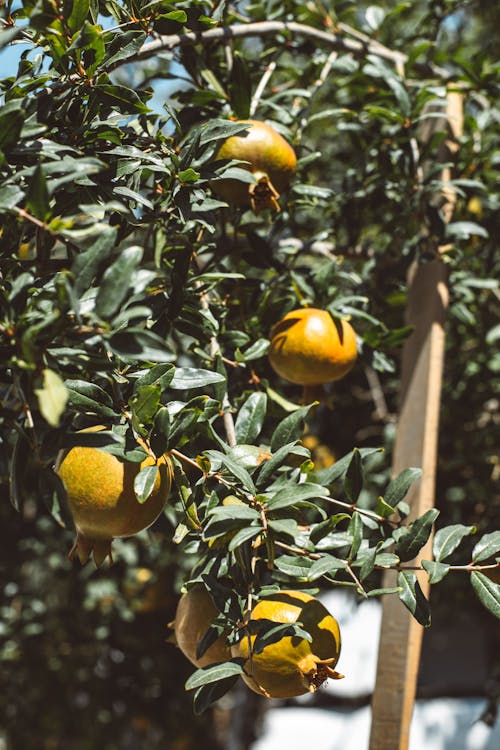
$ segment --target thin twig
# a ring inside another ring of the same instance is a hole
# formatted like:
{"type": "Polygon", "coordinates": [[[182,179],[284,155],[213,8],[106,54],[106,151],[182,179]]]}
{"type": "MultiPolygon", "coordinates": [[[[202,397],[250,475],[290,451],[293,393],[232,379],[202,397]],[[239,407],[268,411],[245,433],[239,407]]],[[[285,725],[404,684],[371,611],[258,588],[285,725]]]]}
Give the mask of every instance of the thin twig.
{"type": "Polygon", "coordinates": [[[263,93],[277,65],[276,61],[271,61],[266,67],[264,73],[261,78],[256,88],[250,104],[250,112],[249,110],[250,117],[253,117],[255,113],[263,93]]]}

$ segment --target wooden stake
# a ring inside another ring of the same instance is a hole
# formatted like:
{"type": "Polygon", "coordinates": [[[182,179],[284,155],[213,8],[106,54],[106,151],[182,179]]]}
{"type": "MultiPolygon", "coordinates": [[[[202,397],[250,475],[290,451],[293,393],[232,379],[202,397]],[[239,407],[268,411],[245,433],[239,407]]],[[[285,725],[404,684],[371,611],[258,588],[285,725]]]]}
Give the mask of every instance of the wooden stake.
{"type": "MultiPolygon", "coordinates": [[[[409,274],[409,294],[407,310],[407,322],[415,328],[403,349],[401,393],[401,403],[393,461],[393,475],[408,467],[422,467],[422,479],[412,487],[407,499],[411,508],[411,517],[420,516],[434,505],[435,482],[440,400],[445,343],[444,324],[448,298],[446,265],[438,258],[442,248],[437,247],[436,260],[412,267],[409,274]]],[[[369,750],[407,750],[416,689],[423,629],[394,594],[383,597],[382,606],[383,610],[376,685],[372,703],[372,723],[369,750]]],[[[457,148],[454,140],[460,135],[462,126],[462,99],[460,94],[449,93],[446,113],[451,139],[446,145],[449,158],[457,148]]],[[[456,195],[450,187],[442,192],[440,209],[446,222],[452,218],[456,195]]],[[[388,571],[384,578],[383,586],[391,587],[396,585],[396,571],[388,571]]],[[[416,559],[431,559],[431,540],[416,559]]],[[[418,578],[424,594],[428,594],[427,574],[418,578]]],[[[449,170],[443,170],[442,180],[449,181],[451,177],[449,170]]]]}

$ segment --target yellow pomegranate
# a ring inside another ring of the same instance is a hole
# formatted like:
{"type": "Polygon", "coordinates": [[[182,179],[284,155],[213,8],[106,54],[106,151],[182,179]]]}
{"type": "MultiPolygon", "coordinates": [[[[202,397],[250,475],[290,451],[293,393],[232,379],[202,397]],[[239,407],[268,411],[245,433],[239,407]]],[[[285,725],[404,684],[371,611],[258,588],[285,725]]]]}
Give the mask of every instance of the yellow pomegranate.
{"type": "Polygon", "coordinates": [[[222,198],[232,205],[243,207],[250,207],[257,213],[266,208],[279,211],[278,200],[281,194],[289,185],[295,170],[297,161],[294,149],[290,145],[277,131],[266,123],[255,120],[241,120],[249,126],[248,132],[227,138],[216,155],[216,159],[234,159],[249,162],[247,169],[253,173],[256,181],[252,184],[233,179],[221,180],[213,184],[214,191],[222,198]]]}
{"type": "Polygon", "coordinates": [[[171,489],[172,472],[171,461],[166,455],[156,460],[148,456],[142,463],[123,461],[105,451],[95,448],[78,446],[71,449],[64,458],[57,471],[66,489],[68,503],[77,531],[77,539],[70,553],[70,560],[76,552],[83,565],[92,553],[96,566],[100,566],[107,556],[112,562],[111,545],[113,537],[128,537],[151,526],[163,510],[171,489]],[[140,470],[156,463],[159,469],[152,492],[144,503],[139,503],[134,492],[134,479],[140,470]]]}
{"type": "Polygon", "coordinates": [[[259,601],[251,612],[250,623],[263,619],[270,620],[277,623],[300,623],[301,627],[312,636],[312,642],[298,636],[284,636],[278,641],[265,646],[262,651],[254,652],[253,649],[257,635],[244,635],[240,642],[231,648],[233,656],[245,659],[243,679],[250,689],[269,698],[288,698],[309,692],[313,692],[328,678],[339,679],[343,677],[333,669],[339,658],[341,645],[340,630],[337,622],[318,599],[306,593],[292,590],[282,590],[259,601]]]}
{"type": "Polygon", "coordinates": [[[221,662],[231,660],[231,652],[225,641],[225,637],[222,635],[208,647],[201,657],[197,658],[196,653],[198,643],[217,616],[218,612],[209,593],[203,585],[196,585],[181,596],[177,607],[174,624],[175,641],[182,652],[189,660],[193,664],[199,668],[221,662]]]}
{"type": "Polygon", "coordinates": [[[355,332],[351,325],[345,320],[334,322],[328,311],[314,308],[301,308],[287,313],[272,329],[269,356],[270,364],[279,375],[290,382],[306,386],[315,386],[341,379],[352,369],[357,357],[357,349],[355,332]]]}

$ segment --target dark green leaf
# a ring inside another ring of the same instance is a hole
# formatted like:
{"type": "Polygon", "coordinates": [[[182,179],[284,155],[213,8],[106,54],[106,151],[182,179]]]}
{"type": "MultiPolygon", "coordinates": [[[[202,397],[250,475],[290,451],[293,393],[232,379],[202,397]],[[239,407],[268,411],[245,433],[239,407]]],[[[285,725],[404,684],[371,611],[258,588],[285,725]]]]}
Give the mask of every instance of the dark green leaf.
{"type": "Polygon", "coordinates": [[[155,363],[170,362],[173,358],[172,353],[167,350],[165,341],[159,336],[151,331],[140,328],[131,327],[126,330],[116,332],[108,337],[106,337],[106,341],[111,351],[118,356],[124,361],[135,363],[138,361],[155,362],[155,363]]]}
{"type": "Polygon", "coordinates": [[[344,486],[347,497],[352,503],[356,503],[363,485],[363,472],[362,468],[361,455],[358,449],[354,449],[352,456],[347,469],[344,481],[344,486]]]}
{"type": "Polygon", "coordinates": [[[310,483],[305,483],[298,485],[291,485],[277,492],[273,497],[268,500],[267,505],[268,509],[272,511],[285,508],[294,505],[311,498],[317,498],[325,494],[325,490],[322,486],[310,483]]]}
{"type": "Polygon", "coordinates": [[[224,382],[225,380],[224,376],[216,372],[207,370],[184,367],[176,367],[174,375],[170,383],[170,388],[182,390],[187,389],[204,387],[212,384],[224,382]]]}
{"type": "Polygon", "coordinates": [[[245,542],[248,541],[258,535],[262,530],[260,526],[258,527],[249,527],[241,529],[237,532],[231,540],[228,546],[228,550],[232,551],[245,542]]]}
{"type": "Polygon", "coordinates": [[[185,690],[191,690],[230,677],[243,674],[243,669],[240,664],[233,662],[226,662],[202,668],[195,671],[188,679],[185,684],[185,690]]]}
{"type": "Polygon", "coordinates": [[[413,482],[420,478],[422,472],[420,468],[409,468],[404,470],[396,477],[391,481],[387,488],[384,498],[385,503],[393,508],[405,497],[413,482]]]}
{"type": "Polygon", "coordinates": [[[12,101],[3,104],[0,110],[0,150],[5,150],[17,142],[23,126],[26,114],[20,101],[12,101]]]}
{"type": "Polygon", "coordinates": [[[292,577],[300,580],[307,581],[311,567],[314,564],[312,560],[304,557],[295,557],[287,555],[284,555],[276,558],[275,563],[276,567],[285,574],[292,577]]]}
{"type": "Polygon", "coordinates": [[[329,574],[338,570],[342,570],[346,568],[346,561],[332,555],[324,554],[312,564],[308,572],[307,577],[308,581],[313,581],[321,577],[326,574],[329,574]]]}
{"type": "Polygon", "coordinates": [[[193,701],[193,710],[196,715],[200,715],[230,690],[238,681],[238,676],[234,675],[217,681],[217,682],[206,684],[196,690],[193,701]]]}
{"type": "Polygon", "coordinates": [[[496,618],[500,619],[500,585],[494,582],[482,573],[475,571],[471,573],[471,583],[480,601],[496,618]]]}
{"type": "Polygon", "coordinates": [[[259,358],[263,356],[268,352],[270,344],[269,340],[267,339],[260,338],[252,344],[245,350],[241,352],[241,357],[243,361],[251,361],[259,358]]]}
{"type": "Polygon", "coordinates": [[[97,385],[78,380],[66,380],[65,384],[69,394],[69,400],[79,411],[88,412],[110,417],[115,416],[115,411],[113,407],[113,401],[110,395],[97,385]]]}
{"type": "Polygon", "coordinates": [[[454,552],[465,536],[476,533],[478,527],[472,526],[465,526],[461,524],[450,525],[438,530],[435,535],[433,542],[433,557],[438,562],[443,560],[454,552]]]}
{"type": "Polygon", "coordinates": [[[256,392],[251,394],[240,408],[235,425],[236,438],[238,443],[253,443],[261,432],[266,414],[267,404],[267,397],[265,393],[261,392],[256,392]]]}
{"type": "Polygon", "coordinates": [[[473,550],[472,555],[472,559],[475,563],[483,561],[495,556],[500,552],[500,531],[495,531],[488,534],[486,534],[478,541],[473,550]]]}
{"type": "Polygon", "coordinates": [[[421,589],[415,573],[407,571],[401,571],[398,575],[397,581],[400,588],[399,597],[418,622],[425,627],[430,627],[431,619],[429,605],[421,589]]]}
{"type": "Polygon", "coordinates": [[[86,250],[78,255],[75,260],[71,269],[75,280],[74,285],[75,293],[78,297],[89,288],[101,264],[105,263],[107,259],[111,254],[116,241],[116,229],[108,227],[103,229],[93,244],[86,250]]]}
{"type": "Polygon", "coordinates": [[[302,437],[304,426],[304,422],[310,410],[314,404],[301,407],[301,408],[284,418],[275,430],[271,439],[271,450],[273,453],[279,448],[286,444],[290,444],[294,441],[298,440],[302,437]]]}
{"type": "Polygon", "coordinates": [[[408,528],[399,530],[396,547],[396,552],[401,561],[405,562],[414,559],[420,550],[426,543],[430,536],[432,530],[432,526],[439,514],[438,509],[430,509],[422,516],[413,521],[408,528]]]}
{"type": "Polygon", "coordinates": [[[30,181],[29,187],[26,198],[26,207],[28,212],[43,222],[49,218],[50,210],[49,196],[45,174],[41,165],[38,165],[30,181]]]}
{"type": "Polygon", "coordinates": [[[289,456],[293,451],[297,443],[293,442],[283,446],[276,451],[272,457],[264,462],[263,463],[256,478],[256,485],[259,487],[263,487],[274,472],[284,464],[289,456]]]}
{"type": "MultiPolygon", "coordinates": [[[[316,477],[321,484],[328,486],[344,476],[353,458],[353,452],[351,452],[334,463],[331,467],[317,472],[316,477]]],[[[380,448],[362,448],[358,450],[362,459],[363,459],[375,453],[381,452],[384,450],[380,448]]]]}
{"type": "Polygon", "coordinates": [[[245,59],[236,51],[233,54],[233,64],[230,77],[229,90],[231,105],[237,118],[243,120],[248,118],[250,114],[251,92],[251,76],[245,59]]]}
{"type": "Polygon", "coordinates": [[[429,576],[429,583],[434,584],[439,582],[445,577],[449,570],[450,566],[441,562],[422,560],[422,567],[425,569],[429,576]]]}
{"type": "Polygon", "coordinates": [[[96,313],[105,320],[111,318],[119,309],[123,301],[127,298],[130,286],[136,269],[142,260],[143,250],[140,246],[130,246],[121,251],[117,259],[105,272],[96,299],[96,313]]]}
{"type": "Polygon", "coordinates": [[[250,475],[245,469],[226,455],[218,451],[211,451],[210,455],[218,459],[233,476],[240,481],[245,489],[255,494],[256,492],[256,488],[250,475]]]}
{"type": "Polygon", "coordinates": [[[349,555],[349,560],[355,560],[362,543],[363,537],[363,522],[360,514],[354,511],[348,527],[348,532],[352,537],[352,543],[349,555]]]}

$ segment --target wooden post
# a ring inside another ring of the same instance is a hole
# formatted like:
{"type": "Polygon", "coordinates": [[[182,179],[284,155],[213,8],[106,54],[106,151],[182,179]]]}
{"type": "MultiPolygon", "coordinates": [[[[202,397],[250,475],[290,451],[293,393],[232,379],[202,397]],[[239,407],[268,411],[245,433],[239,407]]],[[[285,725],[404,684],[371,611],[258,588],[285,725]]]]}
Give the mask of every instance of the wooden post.
{"type": "MultiPolygon", "coordinates": [[[[435,481],[440,400],[445,343],[444,324],[448,298],[445,264],[438,258],[441,248],[437,248],[435,261],[413,266],[410,270],[407,322],[415,328],[403,349],[400,409],[393,461],[393,475],[408,467],[422,467],[422,479],[413,486],[407,498],[411,511],[410,518],[420,516],[434,506],[435,481]]],[[[376,685],[372,703],[372,723],[370,739],[370,750],[407,750],[416,689],[423,629],[394,594],[382,598],[382,620],[376,685]]],[[[462,126],[462,99],[460,94],[448,94],[446,117],[451,135],[455,140],[460,134],[462,126]]],[[[455,195],[451,189],[445,189],[442,194],[441,213],[448,222],[453,214],[455,195]]],[[[384,586],[391,587],[396,585],[396,571],[388,571],[384,578],[384,586]]],[[[416,559],[431,558],[430,540],[416,559]]],[[[449,158],[457,148],[456,141],[450,140],[446,145],[449,158]]],[[[424,594],[428,593],[427,575],[418,577],[424,594]]],[[[442,179],[447,182],[451,177],[449,169],[443,171],[442,179]]]]}

